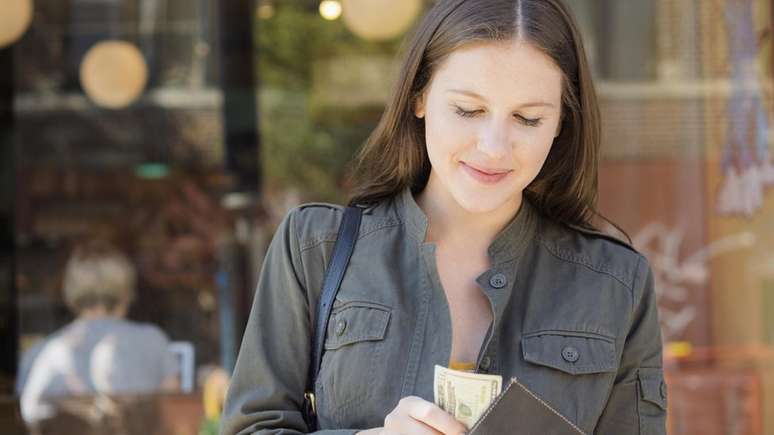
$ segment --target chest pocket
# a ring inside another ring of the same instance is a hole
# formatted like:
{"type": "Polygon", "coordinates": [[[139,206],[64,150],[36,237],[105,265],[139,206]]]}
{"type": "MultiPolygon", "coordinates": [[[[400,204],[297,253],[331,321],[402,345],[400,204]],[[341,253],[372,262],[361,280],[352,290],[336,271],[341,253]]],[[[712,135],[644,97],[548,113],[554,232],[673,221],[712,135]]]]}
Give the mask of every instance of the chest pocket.
{"type": "Polygon", "coordinates": [[[616,354],[615,343],[613,339],[605,336],[584,332],[568,331],[540,331],[524,335],[522,339],[523,356],[526,361],[540,365],[553,368],[572,375],[612,372],[616,371],[616,354]]]}
{"type": "Polygon", "coordinates": [[[381,356],[391,316],[391,307],[371,302],[350,301],[339,305],[334,305],[328,324],[320,372],[316,384],[319,412],[327,414],[335,420],[337,416],[345,415],[348,408],[362,402],[374,394],[374,381],[386,368],[386,363],[381,356]]]}
{"type": "Polygon", "coordinates": [[[363,341],[379,341],[384,338],[391,313],[389,307],[365,302],[351,302],[339,307],[332,312],[327,331],[325,350],[334,350],[363,341]]]}
{"type": "Polygon", "coordinates": [[[580,427],[588,426],[604,409],[608,394],[616,376],[617,364],[615,340],[606,336],[580,331],[556,330],[543,330],[523,335],[521,342],[524,360],[528,362],[523,381],[548,403],[580,427]]]}

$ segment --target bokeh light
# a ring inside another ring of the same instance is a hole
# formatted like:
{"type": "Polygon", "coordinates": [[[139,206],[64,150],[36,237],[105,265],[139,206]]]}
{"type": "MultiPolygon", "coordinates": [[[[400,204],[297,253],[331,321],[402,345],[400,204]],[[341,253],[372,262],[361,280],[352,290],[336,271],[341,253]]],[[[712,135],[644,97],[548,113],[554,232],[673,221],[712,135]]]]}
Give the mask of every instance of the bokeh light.
{"type": "Polygon", "coordinates": [[[324,19],[333,21],[337,19],[341,16],[342,12],[342,7],[341,3],[337,0],[325,0],[320,3],[319,10],[320,14],[324,19]]]}
{"type": "Polygon", "coordinates": [[[148,77],[148,67],[142,54],[136,46],[128,42],[114,40],[100,42],[93,46],[86,54],[80,66],[80,78],[82,87],[91,100],[100,106],[111,108],[119,108],[126,107],[139,98],[145,88],[148,77]]]}
{"type": "Polygon", "coordinates": [[[361,38],[373,41],[386,40],[398,37],[404,33],[414,21],[421,9],[421,0],[343,0],[343,16],[344,22],[348,29],[361,38]]]}
{"type": "Polygon", "coordinates": [[[32,0],[3,0],[0,3],[0,48],[8,46],[18,41],[27,30],[32,20],[33,14],[33,4],[32,0]]]}

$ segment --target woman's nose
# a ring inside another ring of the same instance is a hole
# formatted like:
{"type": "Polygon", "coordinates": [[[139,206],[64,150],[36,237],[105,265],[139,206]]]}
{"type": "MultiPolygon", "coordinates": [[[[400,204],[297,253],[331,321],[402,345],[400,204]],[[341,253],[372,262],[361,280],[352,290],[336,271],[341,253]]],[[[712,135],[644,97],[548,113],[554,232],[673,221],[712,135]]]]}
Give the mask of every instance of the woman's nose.
{"type": "Polygon", "coordinates": [[[510,151],[511,146],[510,139],[509,128],[505,123],[498,121],[490,121],[480,128],[477,147],[479,151],[483,152],[491,158],[503,158],[507,156],[510,151]]]}

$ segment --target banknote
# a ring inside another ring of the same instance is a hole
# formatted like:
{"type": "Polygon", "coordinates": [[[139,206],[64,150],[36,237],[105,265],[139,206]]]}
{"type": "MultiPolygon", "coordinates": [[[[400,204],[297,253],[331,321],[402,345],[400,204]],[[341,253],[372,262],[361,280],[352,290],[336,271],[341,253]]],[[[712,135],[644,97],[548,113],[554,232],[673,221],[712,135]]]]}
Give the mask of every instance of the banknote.
{"type": "Polygon", "coordinates": [[[436,364],[434,376],[434,395],[435,403],[469,428],[473,426],[479,418],[501,392],[502,388],[502,377],[498,375],[492,375],[478,374],[455,370],[453,370],[436,364]]]}

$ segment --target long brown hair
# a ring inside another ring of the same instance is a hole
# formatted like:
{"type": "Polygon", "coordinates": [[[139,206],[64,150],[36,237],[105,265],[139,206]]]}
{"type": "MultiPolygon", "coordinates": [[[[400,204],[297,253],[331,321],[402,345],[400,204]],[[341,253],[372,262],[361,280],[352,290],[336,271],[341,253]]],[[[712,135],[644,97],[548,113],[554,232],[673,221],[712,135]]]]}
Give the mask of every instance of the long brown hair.
{"type": "Polygon", "coordinates": [[[561,129],[540,172],[524,193],[533,204],[547,216],[561,223],[593,229],[592,217],[601,215],[596,211],[598,160],[600,141],[600,115],[590,70],[576,23],[567,8],[558,0],[439,0],[427,13],[404,48],[405,57],[397,82],[380,121],[357,156],[352,176],[354,181],[349,203],[370,204],[395,195],[409,185],[415,193],[423,189],[429,177],[430,165],[425,143],[424,120],[414,116],[413,105],[426,89],[435,70],[454,50],[473,42],[519,40],[527,41],[553,59],[563,73],[562,110],[561,129]]]}

